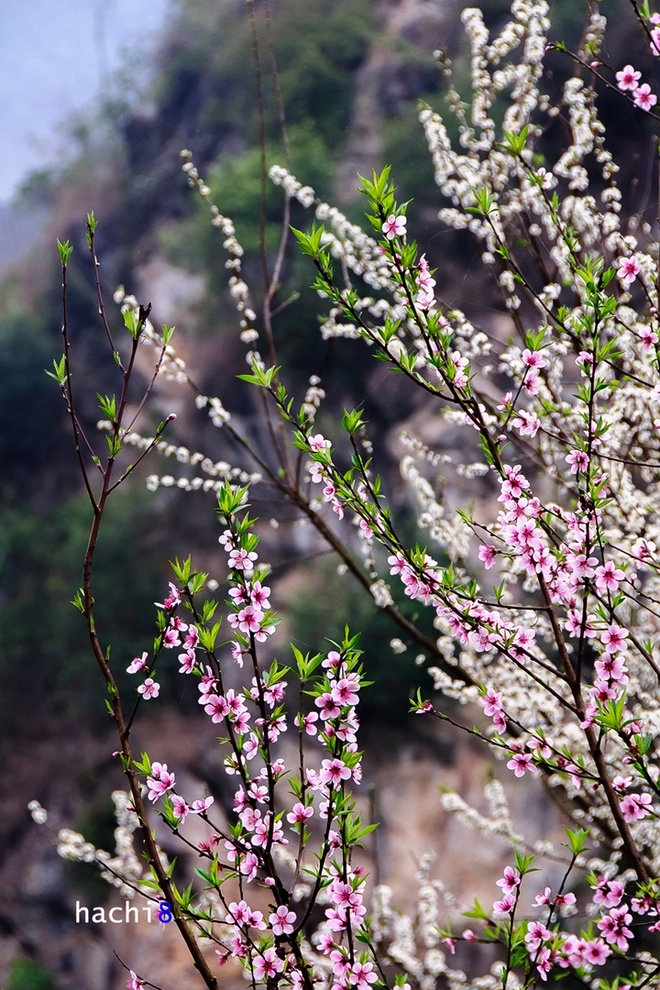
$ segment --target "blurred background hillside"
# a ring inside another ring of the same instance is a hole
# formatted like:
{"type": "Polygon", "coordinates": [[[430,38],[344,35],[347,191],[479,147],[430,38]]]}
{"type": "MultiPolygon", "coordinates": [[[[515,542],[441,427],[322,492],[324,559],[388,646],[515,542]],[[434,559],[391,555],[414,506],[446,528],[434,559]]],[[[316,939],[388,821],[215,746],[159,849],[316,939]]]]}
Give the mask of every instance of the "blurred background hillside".
{"type": "MultiPolygon", "coordinates": [[[[101,845],[113,842],[108,793],[122,782],[107,758],[112,745],[98,672],[91,661],[79,615],[68,603],[78,585],[89,519],[61,397],[44,370],[60,352],[60,283],[55,238],[70,239],[75,249],[70,272],[69,316],[84,424],[92,431],[98,415],[94,393],[113,390],[84,237],[85,214],[92,209],[99,221],[98,244],[108,308],[116,285],[152,304],[154,324],[177,324],[175,342],[202,392],[220,396],[246,432],[261,444],[260,405],[236,375],[246,371],[233,303],[228,296],[221,237],[181,173],[180,149],[190,148],[220,210],[234,219],[257,312],[263,296],[258,230],[261,178],[255,70],[246,7],[240,0],[149,0],[148,4],[28,0],[19,10],[4,4],[0,13],[3,53],[0,118],[8,149],[29,120],[28,156],[6,154],[0,170],[0,617],[0,748],[11,778],[0,799],[0,985],[7,990],[46,990],[50,987],[108,990],[123,984],[122,971],[99,934],[71,929],[71,899],[78,890],[107,895],[57,864],[24,810],[33,796],[56,809],[57,823],[80,826],[101,845]]],[[[459,88],[470,78],[456,0],[271,0],[271,28],[264,5],[255,3],[265,85],[265,148],[268,165],[284,161],[278,105],[269,67],[269,36],[276,57],[293,173],[358,222],[361,214],[357,175],[391,163],[401,201],[411,199],[408,230],[424,244],[442,296],[488,328],[505,319],[468,238],[445,230],[437,221],[438,199],[416,109],[420,99],[440,108],[443,82],[431,55],[440,46],[453,57],[459,88]]],[[[285,618],[279,650],[288,634],[304,651],[321,649],[326,636],[338,638],[345,623],[364,632],[366,669],[376,682],[361,709],[367,735],[432,774],[431,763],[478,784],[486,770],[449,738],[424,736],[407,713],[409,693],[429,679],[414,662],[414,649],[395,657],[388,644],[399,631],[373,609],[288,508],[265,490],[252,499],[254,511],[275,522],[265,543],[274,569],[275,602],[285,618]]],[[[99,554],[98,624],[122,671],[154,638],[154,601],[162,600],[170,558],[188,554],[221,583],[224,576],[211,495],[145,489],[146,473],[184,473],[176,462],[151,462],[115,497],[99,554]]],[[[447,449],[453,438],[434,435],[430,412],[398,377],[357,356],[355,341],[320,339],[310,266],[291,245],[286,255],[278,301],[285,302],[273,326],[287,387],[301,400],[311,375],[320,375],[329,399],[318,428],[332,435],[342,409],[363,405],[403,531],[414,541],[415,513],[397,476],[398,432],[410,422],[431,443],[447,449]]],[[[622,109],[605,91],[602,103],[610,145],[625,167],[621,180],[626,211],[650,210],[654,152],[648,120],[622,109]]],[[[157,389],[151,426],[169,410],[179,414],[169,440],[251,470],[181,387],[164,384],[157,389]]],[[[146,720],[153,747],[178,747],[172,724],[185,736],[199,723],[195,696],[184,694],[175,673],[161,677],[170,721],[146,720]]],[[[623,0],[609,0],[605,13],[619,22],[606,56],[613,65],[650,61],[623,0]]],[[[555,0],[553,37],[577,48],[586,11],[571,0],[555,0]]],[[[282,193],[269,187],[264,241],[271,251],[280,239],[282,193]]],[[[504,0],[479,3],[493,31],[507,18],[504,0]]],[[[548,85],[558,93],[571,61],[553,55],[548,85]]],[[[561,117],[545,137],[548,150],[565,145],[567,130],[561,117]]],[[[200,725],[199,746],[185,749],[192,764],[213,737],[200,725]]],[[[311,216],[294,207],[293,226],[308,226],[311,216]]],[[[467,487],[453,496],[458,505],[476,494],[467,487]]]]}

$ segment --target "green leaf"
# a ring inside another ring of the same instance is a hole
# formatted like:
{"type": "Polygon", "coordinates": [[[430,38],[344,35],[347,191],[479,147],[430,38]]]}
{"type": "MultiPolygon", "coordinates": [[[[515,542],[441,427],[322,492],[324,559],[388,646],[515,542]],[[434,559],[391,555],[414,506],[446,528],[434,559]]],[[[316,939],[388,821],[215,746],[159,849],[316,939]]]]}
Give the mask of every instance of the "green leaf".
{"type": "Polygon", "coordinates": [[[141,760],[135,760],[133,761],[135,769],[139,772],[147,776],[151,774],[151,764],[149,756],[146,752],[143,752],[141,760]]]}
{"type": "Polygon", "coordinates": [[[97,399],[99,403],[99,408],[102,414],[108,417],[114,425],[116,421],[116,400],[115,396],[107,396],[97,392],[97,399]]]}
{"type": "Polygon", "coordinates": [[[501,146],[507,151],[515,157],[519,157],[524,149],[528,136],[529,128],[526,124],[518,134],[511,132],[504,131],[504,140],[501,146]]]}
{"type": "Polygon", "coordinates": [[[45,370],[46,375],[56,381],[62,387],[66,382],[66,359],[63,354],[59,360],[53,359],[53,366],[54,370],[53,372],[45,370]]]}
{"type": "Polygon", "coordinates": [[[274,379],[280,370],[280,366],[273,367],[267,370],[262,368],[255,360],[252,365],[253,371],[252,375],[246,374],[237,375],[237,379],[262,387],[270,388],[274,379]]]}
{"type": "Polygon", "coordinates": [[[350,434],[354,434],[357,430],[366,425],[366,421],[363,421],[360,410],[351,410],[353,411],[344,410],[342,421],[342,425],[345,431],[350,434]]]}
{"type": "Polygon", "coordinates": [[[68,240],[60,242],[58,238],[57,242],[60,262],[64,269],[67,265],[73,252],[73,248],[68,240]]]}
{"type": "Polygon", "coordinates": [[[221,625],[221,620],[218,620],[211,629],[205,628],[199,628],[200,645],[208,652],[212,652],[215,648],[217,638],[221,625]]]}
{"type": "Polygon", "coordinates": [[[499,209],[496,202],[496,196],[485,187],[478,190],[473,190],[473,194],[475,198],[476,204],[474,207],[466,207],[466,211],[476,215],[486,218],[492,213],[499,209]]]}
{"type": "Polygon", "coordinates": [[[490,916],[481,905],[479,901],[475,897],[472,907],[462,912],[464,917],[472,918],[485,921],[490,921],[490,916]]]}
{"type": "Polygon", "coordinates": [[[617,700],[610,699],[605,703],[597,702],[598,708],[598,713],[595,717],[595,721],[605,730],[610,730],[619,731],[623,728],[624,720],[625,695],[623,695],[617,700]]]}
{"type": "Polygon", "coordinates": [[[566,828],[566,832],[572,854],[576,856],[580,854],[585,848],[586,842],[589,837],[589,830],[581,828],[573,830],[567,827],[566,828]]]}
{"type": "Polygon", "coordinates": [[[294,235],[302,252],[307,255],[315,259],[319,258],[321,251],[321,242],[325,229],[323,224],[317,225],[314,221],[308,234],[293,227],[289,228],[294,235]]]}

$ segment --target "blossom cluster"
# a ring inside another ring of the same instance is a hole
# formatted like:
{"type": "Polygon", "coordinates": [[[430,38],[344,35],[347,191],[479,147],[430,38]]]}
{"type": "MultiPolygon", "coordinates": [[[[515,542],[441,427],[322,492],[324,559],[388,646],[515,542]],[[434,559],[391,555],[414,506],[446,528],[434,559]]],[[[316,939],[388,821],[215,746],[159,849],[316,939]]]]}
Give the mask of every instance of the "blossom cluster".
{"type": "MultiPolygon", "coordinates": [[[[443,885],[421,869],[418,921],[394,912],[385,886],[374,892],[370,926],[365,871],[353,862],[353,849],[368,832],[355,808],[362,772],[356,709],[364,679],[355,637],[311,658],[294,647],[291,667],[271,657],[275,618],[268,567],[259,556],[259,531],[245,504],[253,475],[128,430],[119,439],[196,464],[209,476],[200,486],[216,490],[228,587],[224,643],[215,599],[200,600],[209,580],[187,561],[174,564],[175,579],[161,604],[154,650],[135,657],[127,669],[140,677],[138,707],[161,694],[155,670],[177,651],[180,673],[197,681],[200,708],[221,733],[223,767],[234,795],[225,821],[211,795],[195,799],[176,790],[176,770],[147,756],[135,763],[148,799],[171,831],[186,840],[192,815],[208,829],[197,847],[203,888],[173,889],[177,920],[215,945],[219,965],[238,958],[254,985],[352,990],[409,978],[423,990],[432,990],[440,976],[452,987],[511,988],[571,975],[588,986],[646,987],[657,978],[660,961],[646,946],[660,929],[657,735],[660,730],[660,539],[658,243],[645,220],[624,218],[616,165],[608,149],[596,93],[582,69],[597,70],[607,23],[595,5],[590,8],[582,50],[556,104],[540,89],[550,24],[547,0],[513,0],[510,20],[493,39],[478,7],[462,13],[469,44],[471,100],[459,93],[447,54],[436,52],[455,126],[427,105],[420,112],[441,200],[438,219],[447,228],[472,234],[500,301],[500,324],[484,329],[458,307],[442,302],[453,288],[443,267],[408,238],[409,206],[398,202],[389,168],[362,181],[371,235],[279,165],[270,177],[321,222],[296,237],[316,268],[315,290],[330,306],[321,333],[354,338],[420,390],[425,416],[442,428],[428,443],[405,432],[401,473],[428,545],[407,545],[376,469],[361,410],[345,411],[342,425],[350,446],[350,466],[342,466],[342,449],[314,424],[326,391],[313,375],[299,409],[256,350],[249,353],[249,384],[263,389],[304,462],[285,459],[269,474],[268,456],[254,455],[274,486],[308,518],[400,628],[391,648],[397,655],[413,644],[429,658],[435,696],[419,694],[411,708],[422,717],[443,719],[488,746],[509,786],[531,787],[542,778],[570,822],[568,846],[557,850],[541,839],[526,857],[524,837],[515,832],[499,780],[488,786],[489,815],[454,794],[443,795],[443,808],[483,834],[503,836],[513,848],[490,909],[472,908],[473,927],[443,933],[438,915],[440,897],[456,909],[443,885]],[[463,943],[499,944],[500,956],[488,974],[470,978],[446,961],[463,943]],[[565,872],[525,899],[534,863],[549,851],[565,872]],[[559,114],[569,129],[565,145],[552,154],[540,138],[559,114]],[[464,483],[458,494],[446,492],[434,472],[440,465],[464,483]],[[408,602],[429,619],[432,637],[404,614],[408,602]],[[448,700],[472,706],[473,721],[460,722],[448,700]],[[287,764],[283,736],[297,734],[297,756],[287,764]],[[335,534],[350,517],[355,535],[342,541],[335,534]],[[461,438],[443,447],[442,432],[461,438]]],[[[258,333],[232,221],[211,205],[212,223],[223,231],[243,341],[252,346],[258,333]]],[[[651,115],[656,98],[632,64],[615,73],[619,92],[651,115]]],[[[250,450],[220,399],[199,395],[198,406],[250,450]]],[[[110,873],[131,890],[142,881],[126,848],[110,873]]],[[[62,838],[70,856],[104,861],[73,833],[62,838]]],[[[164,345],[163,366],[178,382],[189,382],[185,365],[164,345]]],[[[186,151],[183,170],[206,202],[211,194],[186,151]]],[[[646,25],[653,55],[660,54],[660,14],[646,25]]],[[[175,486],[168,474],[149,485],[175,486]]],[[[129,987],[143,984],[132,970],[129,987]]]]}
{"type": "MultiPolygon", "coordinates": [[[[203,922],[205,936],[214,940],[220,965],[231,956],[241,961],[257,983],[280,977],[295,986],[311,986],[311,962],[338,987],[365,990],[378,978],[368,953],[356,956],[353,947],[366,916],[364,872],[350,866],[351,847],[364,833],[348,789],[361,783],[361,760],[357,745],[358,717],[356,711],[362,684],[361,666],[352,640],[320,657],[309,658],[295,652],[298,677],[307,682],[314,705],[308,710],[298,707],[292,722],[288,709],[286,668],[275,661],[265,670],[260,669],[256,653],[275,631],[276,621],[265,579],[267,570],[259,559],[257,538],[247,514],[240,515],[246,491],[226,485],[220,497],[220,509],[227,525],[218,539],[226,554],[229,586],[227,622],[235,637],[221,648],[226,657],[219,657],[215,643],[219,626],[211,623],[216,608],[207,602],[198,612],[195,592],[207,578],[193,573],[189,561],[174,566],[180,585],[171,583],[167,597],[158,606],[161,616],[160,649],[179,650],[180,673],[198,679],[199,701],[210,721],[221,726],[227,748],[223,770],[234,783],[233,812],[236,824],[230,828],[212,820],[213,796],[190,802],[176,791],[175,773],[165,764],[145,759],[139,767],[145,775],[149,800],[160,805],[162,816],[174,831],[183,833],[188,815],[201,815],[211,832],[199,845],[199,854],[208,861],[206,890],[199,896],[211,899],[212,911],[204,911],[188,897],[184,916],[203,922]],[[277,753],[280,736],[294,727],[300,737],[300,764],[289,768],[277,753]],[[310,944],[301,932],[321,889],[326,913],[310,944]],[[258,898],[265,889],[273,899],[268,913],[253,907],[252,885],[258,898]],[[242,897],[234,900],[223,888],[233,877],[240,880],[242,897]],[[246,680],[244,688],[226,686],[230,677],[246,680]],[[309,845],[317,849],[314,861],[304,859],[309,845]],[[313,750],[303,757],[304,740],[313,750]],[[288,780],[289,798],[280,793],[288,780]],[[196,621],[183,618],[187,611],[196,621]]],[[[149,668],[146,652],[128,667],[135,673],[149,668]]]]}

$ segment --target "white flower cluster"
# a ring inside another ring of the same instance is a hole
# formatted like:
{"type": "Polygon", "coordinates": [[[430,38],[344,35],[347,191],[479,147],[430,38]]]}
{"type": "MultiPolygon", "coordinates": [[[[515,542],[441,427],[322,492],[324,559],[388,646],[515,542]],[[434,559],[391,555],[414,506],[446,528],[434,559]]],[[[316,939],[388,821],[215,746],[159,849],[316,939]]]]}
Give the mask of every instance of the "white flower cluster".
{"type": "MultiPolygon", "coordinates": [[[[142,881],[151,881],[151,871],[139,860],[134,847],[134,832],[139,828],[139,821],[132,807],[130,794],[121,790],[116,790],[112,794],[117,824],[114,834],[116,849],[114,857],[108,852],[95,847],[93,843],[86,841],[82,834],[69,828],[60,829],[57,836],[57,853],[64,859],[78,862],[97,863],[100,867],[100,876],[118,890],[122,897],[132,900],[139,891],[142,881]]],[[[29,808],[33,814],[40,814],[41,823],[46,812],[36,802],[30,802],[29,808]]],[[[161,849],[157,846],[164,869],[168,868],[168,859],[161,849]]]]}
{"type": "Polygon", "coordinates": [[[303,402],[302,409],[309,424],[313,424],[318,410],[326,394],[324,389],[321,386],[321,379],[316,375],[312,375],[309,379],[309,385],[303,402]]]}
{"type": "MultiPolygon", "coordinates": [[[[122,435],[122,444],[134,446],[141,450],[154,449],[165,458],[174,458],[178,463],[200,468],[208,477],[194,476],[190,478],[185,476],[177,477],[167,474],[161,476],[154,474],[149,475],[146,482],[147,489],[154,492],[160,487],[168,488],[173,487],[186,491],[218,492],[227,478],[240,486],[262,481],[262,475],[258,472],[249,472],[237,467],[233,467],[226,461],[215,461],[199,451],[191,452],[186,446],[169,443],[164,440],[156,441],[155,437],[144,436],[134,430],[122,435]]],[[[211,414],[223,415],[217,411],[222,408],[219,400],[202,396],[197,399],[199,409],[208,403],[215,412],[211,414]]],[[[112,424],[108,421],[101,420],[96,425],[101,430],[112,430],[112,424]]]]}
{"type": "Polygon", "coordinates": [[[316,196],[314,190],[309,186],[304,186],[292,175],[285,169],[280,166],[273,166],[269,172],[269,177],[274,184],[283,187],[287,195],[291,198],[297,199],[305,208],[309,208],[314,204],[316,196]]]}
{"type": "Polygon", "coordinates": [[[27,806],[33,820],[37,824],[46,824],[48,817],[48,813],[37,800],[31,800],[27,806]]]}

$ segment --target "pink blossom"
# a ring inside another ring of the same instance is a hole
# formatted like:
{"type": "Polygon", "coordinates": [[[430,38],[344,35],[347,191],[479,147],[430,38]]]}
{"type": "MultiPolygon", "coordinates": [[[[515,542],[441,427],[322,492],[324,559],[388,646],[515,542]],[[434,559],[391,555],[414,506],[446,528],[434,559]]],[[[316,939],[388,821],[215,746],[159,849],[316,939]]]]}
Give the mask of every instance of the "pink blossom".
{"type": "Polygon", "coordinates": [[[526,376],[523,385],[526,393],[531,396],[535,396],[539,393],[541,385],[541,380],[536,371],[532,370],[526,376]]]}
{"type": "Polygon", "coordinates": [[[552,189],[558,183],[553,173],[544,167],[540,167],[537,172],[537,176],[541,179],[541,188],[545,190],[552,189]]]}
{"type": "Polygon", "coordinates": [[[160,797],[174,786],[175,780],[175,775],[167,770],[167,764],[162,764],[158,762],[154,762],[151,766],[151,775],[147,777],[146,783],[149,788],[148,797],[153,803],[160,797]]]}
{"type": "Polygon", "coordinates": [[[497,552],[493,546],[486,544],[480,546],[478,554],[480,560],[483,562],[486,569],[490,569],[494,565],[497,552]]]}
{"type": "Polygon", "coordinates": [[[535,368],[541,368],[545,366],[546,362],[539,351],[532,351],[526,347],[521,354],[523,364],[528,367],[535,368]]]}
{"type": "Polygon", "coordinates": [[[621,802],[621,810],[627,822],[632,822],[643,819],[648,816],[651,810],[652,799],[650,795],[645,792],[640,794],[629,794],[624,797],[621,802]]]}
{"type": "Polygon", "coordinates": [[[573,450],[564,458],[570,466],[571,473],[575,474],[586,471],[589,465],[589,459],[586,451],[577,450],[573,450]]]}
{"type": "Polygon", "coordinates": [[[595,574],[595,579],[597,590],[602,593],[609,591],[615,592],[618,588],[620,582],[624,580],[625,576],[625,572],[617,568],[613,561],[607,561],[604,565],[597,568],[595,574]]]}
{"type": "Polygon", "coordinates": [[[539,893],[536,897],[534,902],[535,906],[548,906],[553,903],[552,892],[550,886],[546,886],[543,892],[539,893]]]}
{"type": "Polygon", "coordinates": [[[615,945],[623,952],[627,951],[629,944],[628,940],[633,937],[633,933],[627,926],[632,920],[632,916],[628,911],[626,906],[612,909],[609,915],[606,915],[597,922],[597,926],[600,930],[605,941],[611,945],[615,945]]]}
{"type": "Polygon", "coordinates": [[[418,262],[419,272],[415,280],[419,288],[416,298],[417,305],[424,309],[429,309],[433,307],[435,302],[434,288],[437,282],[431,276],[429,266],[425,256],[426,255],[422,255],[418,262]]]}
{"type": "Polygon", "coordinates": [[[619,906],[625,894],[625,887],[620,881],[612,880],[608,880],[603,876],[599,876],[597,879],[592,900],[596,904],[603,904],[608,909],[619,906]]]}
{"type": "Polygon", "coordinates": [[[625,777],[618,775],[612,779],[612,785],[615,791],[619,794],[623,794],[632,783],[632,776],[625,777]]]}
{"type": "Polygon", "coordinates": [[[405,216],[391,214],[382,225],[382,231],[388,240],[392,240],[396,237],[403,237],[406,233],[406,226],[407,220],[405,216]]]}
{"type": "Polygon", "coordinates": [[[641,267],[635,255],[633,255],[627,258],[622,258],[617,272],[617,276],[630,285],[641,271],[641,267]]]}
{"type": "Polygon", "coordinates": [[[181,640],[179,632],[176,627],[170,626],[165,632],[163,636],[163,648],[170,649],[181,645],[181,640]]]}
{"type": "Polygon", "coordinates": [[[493,912],[497,915],[504,915],[512,912],[516,903],[516,898],[514,894],[505,894],[502,900],[493,903],[493,912]]]}
{"type": "Polygon", "coordinates": [[[628,631],[621,627],[616,623],[612,623],[607,630],[602,633],[601,637],[601,641],[605,646],[609,653],[613,653],[625,651],[627,647],[626,640],[629,634],[628,631]]]}
{"type": "MultiPolygon", "coordinates": [[[[341,655],[336,651],[329,651],[326,658],[322,662],[322,667],[331,671],[336,671],[341,666],[342,660],[341,655]]],[[[390,572],[394,574],[394,571],[390,572]]]]}
{"type": "Polygon", "coordinates": [[[303,729],[308,735],[312,736],[317,734],[317,729],[315,725],[319,717],[317,713],[313,712],[306,715],[300,715],[296,716],[296,725],[299,729],[303,729]]]}
{"type": "Polygon", "coordinates": [[[340,713],[341,709],[339,705],[331,693],[325,693],[315,699],[315,705],[321,709],[320,713],[321,719],[326,720],[337,717],[340,713]]]}
{"type": "Polygon", "coordinates": [[[191,649],[183,653],[179,654],[178,659],[180,663],[179,673],[183,673],[188,674],[192,673],[196,665],[196,657],[194,651],[191,649]]]}
{"type": "Polygon", "coordinates": [[[517,429],[521,436],[526,436],[535,437],[541,424],[540,419],[536,416],[522,409],[518,411],[516,418],[512,421],[512,426],[517,429]]]}
{"type": "Polygon", "coordinates": [[[608,653],[603,653],[597,662],[595,662],[595,668],[600,678],[607,682],[618,684],[623,684],[628,682],[626,665],[622,658],[614,656],[608,653]]]}
{"type": "Polygon", "coordinates": [[[502,694],[491,689],[489,689],[483,697],[484,713],[489,717],[502,709],[502,694]]]}
{"type": "Polygon", "coordinates": [[[622,91],[633,91],[637,89],[640,77],[642,72],[636,71],[632,65],[626,64],[623,69],[616,73],[617,86],[622,91]]]}
{"type": "Polygon", "coordinates": [[[308,438],[308,443],[311,450],[315,452],[323,452],[331,448],[331,441],[323,437],[320,433],[308,438]]]}
{"type": "Polygon", "coordinates": [[[267,803],[268,799],[268,786],[265,784],[260,784],[256,781],[252,781],[249,788],[249,794],[259,803],[267,803]]]}
{"type": "Polygon", "coordinates": [[[351,972],[352,978],[355,982],[357,990],[369,990],[370,984],[375,983],[378,979],[378,975],[374,970],[373,963],[369,962],[361,963],[356,961],[351,968],[351,972]]]}
{"type": "Polygon", "coordinates": [[[657,96],[651,92],[649,84],[644,83],[635,90],[633,97],[635,104],[640,108],[648,112],[657,102],[657,96]]]}
{"type": "Polygon", "coordinates": [[[505,731],[507,722],[505,713],[502,704],[502,694],[489,689],[482,699],[484,707],[484,712],[487,716],[491,717],[497,730],[501,732],[505,731]]]}
{"type": "Polygon", "coordinates": [[[135,673],[146,668],[148,665],[148,655],[146,651],[139,657],[135,657],[127,669],[127,673],[135,673]]]}
{"type": "Polygon", "coordinates": [[[253,967],[253,975],[257,981],[262,981],[271,979],[284,968],[284,962],[276,953],[275,949],[271,948],[267,948],[254,960],[253,967]]]}
{"type": "Polygon", "coordinates": [[[224,549],[228,552],[234,547],[234,539],[233,535],[230,530],[226,529],[217,540],[222,545],[224,549]]]}
{"type": "Polygon", "coordinates": [[[130,970],[130,974],[129,978],[126,982],[126,987],[130,990],[143,990],[144,986],[144,983],[137,975],[133,970],[130,970]]]}
{"type": "Polygon", "coordinates": [[[657,333],[649,327],[643,327],[639,332],[639,337],[643,351],[648,352],[653,345],[658,343],[659,338],[657,333]]]}
{"type": "Polygon", "coordinates": [[[171,799],[172,803],[173,811],[174,816],[179,820],[179,824],[183,824],[186,818],[190,812],[190,808],[184,799],[178,795],[173,795],[171,799]]]}
{"type": "Polygon", "coordinates": [[[243,655],[249,651],[244,650],[240,643],[236,642],[231,643],[232,660],[236,663],[238,667],[243,667],[243,655]]]}
{"type": "Polygon", "coordinates": [[[586,943],[585,939],[579,938],[575,935],[571,934],[566,938],[562,947],[562,956],[559,960],[559,965],[563,968],[568,968],[569,965],[575,968],[579,968],[585,964],[584,947],[586,943]]]}
{"type": "Polygon", "coordinates": [[[217,695],[210,695],[205,697],[206,704],[204,709],[205,713],[211,716],[212,723],[219,723],[224,719],[230,710],[224,697],[217,695]]]}
{"type": "Polygon", "coordinates": [[[229,615],[228,620],[234,628],[238,627],[239,630],[244,633],[255,633],[259,631],[264,617],[264,613],[252,605],[249,605],[239,611],[237,615],[229,615]]]}
{"type": "Polygon", "coordinates": [[[251,571],[253,567],[253,562],[258,559],[258,555],[252,551],[249,552],[245,549],[241,548],[239,549],[231,550],[229,556],[229,566],[235,569],[251,571]]]}
{"type": "Polygon", "coordinates": [[[289,911],[286,905],[280,905],[275,912],[269,916],[269,922],[274,935],[278,936],[292,933],[294,929],[294,925],[296,921],[296,916],[293,911],[289,911]]]}
{"type": "Polygon", "coordinates": [[[343,706],[349,705],[353,706],[357,704],[359,700],[357,692],[360,686],[358,678],[354,673],[346,677],[341,679],[333,686],[331,695],[336,704],[343,706]]]}
{"type": "MultiPolygon", "coordinates": [[[[657,56],[660,55],[660,27],[656,26],[651,32],[651,40],[650,47],[653,55],[657,56]]],[[[652,19],[651,19],[652,23],[658,23],[652,19]]],[[[654,17],[657,15],[653,15],[654,17]]]]}
{"type": "Polygon", "coordinates": [[[527,932],[525,936],[525,942],[530,953],[535,953],[540,947],[544,941],[552,938],[552,932],[540,921],[534,921],[529,923],[527,932]]]}
{"type": "Polygon", "coordinates": [[[231,902],[228,906],[228,913],[225,920],[227,924],[234,924],[242,927],[249,926],[256,927],[263,930],[266,926],[263,922],[263,916],[261,912],[257,911],[253,911],[244,899],[237,902],[231,902]]]}
{"type": "Polygon", "coordinates": [[[160,689],[159,683],[150,678],[146,678],[143,684],[140,685],[137,689],[138,693],[142,695],[143,699],[147,700],[158,697],[160,689]]]}
{"type": "Polygon", "coordinates": [[[513,771],[516,777],[523,777],[526,772],[537,773],[538,769],[533,763],[531,754],[516,753],[507,763],[507,767],[513,771]]]}
{"type": "Polygon", "coordinates": [[[289,823],[293,825],[297,824],[301,824],[313,816],[314,812],[313,808],[305,805],[298,801],[293,807],[292,811],[286,816],[289,823]]]}
{"type": "Polygon", "coordinates": [[[339,787],[342,781],[349,779],[351,776],[351,769],[341,760],[336,758],[332,760],[327,759],[322,761],[319,777],[323,784],[331,784],[333,788],[339,787]]]}
{"type": "Polygon", "coordinates": [[[255,581],[251,587],[249,592],[251,601],[254,606],[263,610],[268,610],[270,606],[269,598],[270,594],[270,587],[263,587],[260,581],[255,581]]]}
{"type": "Polygon", "coordinates": [[[598,562],[597,558],[591,556],[587,558],[586,554],[576,552],[570,548],[566,553],[567,564],[571,573],[572,578],[577,581],[583,578],[590,578],[594,576],[595,572],[594,567],[598,562]]]}
{"type": "Polygon", "coordinates": [[[496,885],[500,887],[504,894],[510,894],[516,891],[521,881],[521,877],[520,873],[517,869],[510,866],[506,866],[502,877],[496,881],[496,885]]]}
{"type": "Polygon", "coordinates": [[[604,943],[602,939],[599,938],[591,940],[584,940],[582,951],[584,959],[591,965],[602,965],[611,954],[611,949],[604,943]]]}
{"type": "Polygon", "coordinates": [[[157,607],[166,609],[167,610],[171,610],[179,604],[181,600],[181,593],[171,581],[169,584],[170,593],[163,603],[155,603],[157,607]]]}

